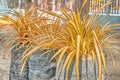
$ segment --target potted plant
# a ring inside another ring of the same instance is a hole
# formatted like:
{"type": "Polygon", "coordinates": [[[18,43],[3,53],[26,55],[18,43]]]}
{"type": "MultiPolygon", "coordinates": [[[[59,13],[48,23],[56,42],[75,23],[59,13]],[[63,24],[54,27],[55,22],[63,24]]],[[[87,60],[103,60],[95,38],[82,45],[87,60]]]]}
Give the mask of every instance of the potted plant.
{"type": "MultiPolygon", "coordinates": [[[[23,72],[23,68],[24,69],[27,62],[30,58],[36,54],[40,53],[36,51],[40,51],[43,53],[40,55],[40,59],[44,60],[43,65],[45,62],[45,58],[46,58],[51,61],[55,60],[56,75],[56,79],[64,80],[62,79],[70,80],[70,74],[72,74],[71,71],[75,73],[72,75],[77,74],[71,79],[81,80],[81,72],[83,68],[81,68],[81,65],[85,63],[83,62],[89,61],[87,62],[93,61],[93,64],[97,64],[97,71],[94,71],[98,73],[97,79],[102,80],[103,68],[105,72],[106,70],[106,50],[112,50],[110,40],[115,37],[114,34],[111,34],[112,29],[113,30],[111,26],[116,26],[114,25],[109,25],[109,22],[103,25],[99,22],[103,19],[102,18],[98,20],[100,12],[95,13],[88,17],[89,16],[82,16],[81,18],[81,10],[76,11],[76,12],[69,10],[69,13],[65,10],[61,10],[61,14],[59,14],[52,12],[44,11],[43,9],[42,13],[37,14],[36,11],[35,11],[31,8],[25,15],[21,15],[18,13],[12,13],[17,17],[13,18],[8,16],[4,16],[0,19],[5,20],[6,20],[11,23],[8,25],[17,31],[16,36],[10,43],[12,42],[15,44],[16,50],[23,49],[24,49],[21,55],[20,56],[22,55],[21,60],[22,58],[22,63],[21,72],[23,72]],[[63,71],[64,72],[63,76],[59,77],[63,71]],[[52,16],[52,17],[47,16],[46,18],[45,14],[52,16]],[[44,57],[43,58],[44,55],[48,55],[44,57]],[[74,69],[76,70],[74,72],[73,68],[74,69]],[[49,57],[47,58],[47,56],[51,56],[49,57]]],[[[48,80],[52,78],[45,75],[41,76],[39,75],[43,73],[41,73],[37,75],[43,80],[48,80]]],[[[46,67],[42,70],[47,69],[45,70],[49,72],[48,67],[46,69],[46,67]]],[[[105,5],[103,5],[101,9],[105,7],[105,5]]],[[[113,62],[114,64],[114,59],[112,56],[113,62]]],[[[92,67],[88,67],[89,70],[92,67]]],[[[111,56],[113,55],[110,52],[111,56]]],[[[83,7],[85,3],[84,3],[82,7],[83,7]]],[[[32,79],[31,76],[30,79],[32,79]]]]}
{"type": "MultiPolygon", "coordinates": [[[[43,45],[48,42],[50,42],[50,37],[53,38],[50,36],[48,36],[48,41],[46,37],[42,37],[45,35],[45,36],[49,34],[51,32],[49,32],[45,34],[44,33],[45,30],[50,30],[52,25],[58,23],[59,21],[58,19],[58,21],[53,18],[48,18],[47,14],[46,14],[43,12],[37,13],[38,9],[39,8],[35,8],[31,7],[24,15],[19,13],[15,11],[11,12],[12,16],[4,15],[0,18],[1,22],[1,24],[5,24],[4,25],[0,27],[2,31],[12,30],[10,31],[12,32],[8,34],[9,33],[5,32],[12,38],[8,38],[4,41],[7,47],[8,46],[9,46],[12,52],[11,59],[10,75],[10,79],[12,80],[17,79],[23,79],[28,80],[30,75],[34,74],[33,73],[33,71],[31,69],[32,72],[29,71],[29,68],[34,68],[30,65],[32,64],[32,59],[35,59],[35,57],[29,60],[29,64],[28,62],[26,63],[27,65],[24,71],[23,72],[23,68],[25,67],[24,61],[22,65],[21,56],[24,55],[22,56],[26,55],[27,51],[28,52],[34,53],[32,51],[33,48],[37,48],[36,50],[40,51],[39,54],[40,55],[41,55],[40,50],[37,50],[43,45]],[[20,72],[22,72],[22,74],[20,77],[20,72]],[[52,21],[52,23],[49,22],[52,21]],[[14,36],[11,36],[12,34],[14,36]],[[38,46],[39,44],[39,48],[38,46]],[[43,38],[40,38],[41,37],[43,38]]],[[[42,56],[43,63],[41,63],[41,66],[45,65],[39,69],[41,70],[43,69],[43,73],[40,74],[42,75],[41,79],[43,78],[45,80],[45,79],[49,79],[50,77],[54,76],[55,72],[54,70],[53,74],[53,75],[46,74],[50,71],[46,69],[50,69],[52,68],[54,69],[54,65],[50,66],[49,65],[48,63],[46,66],[46,57],[44,57],[42,56]],[[47,72],[45,74],[45,71],[49,71],[47,72]],[[46,70],[44,70],[45,67],[46,70]]],[[[27,61],[30,56],[28,58],[28,55],[26,60],[25,58],[25,61],[27,61]]],[[[42,52],[44,51],[43,49],[42,52]]],[[[45,50],[45,47],[44,48],[45,50]]],[[[37,76],[37,73],[36,74],[37,76]]]]}
{"type": "MultiPolygon", "coordinates": [[[[81,80],[80,79],[81,74],[80,74],[82,70],[81,65],[81,61],[84,65],[84,62],[92,60],[93,62],[93,64],[98,64],[96,65],[97,67],[95,73],[97,72],[97,78],[100,80],[101,80],[105,77],[102,77],[102,74],[105,73],[106,69],[106,54],[109,54],[105,52],[108,50],[113,50],[112,46],[110,42],[115,36],[115,35],[110,32],[114,29],[111,27],[116,25],[109,25],[109,22],[103,25],[99,22],[104,18],[98,19],[99,17],[100,12],[93,13],[92,15],[88,17],[84,16],[81,17],[81,10],[76,12],[72,11],[67,12],[66,10],[61,10],[61,14],[62,15],[58,16],[59,15],[51,12],[45,12],[51,15],[57,16],[60,18],[61,22],[61,24],[60,25],[58,22],[57,26],[55,27],[52,27],[50,33],[49,34],[51,40],[50,42],[44,43],[41,48],[38,49],[46,49],[47,52],[49,49],[50,49],[55,51],[54,55],[53,55],[50,60],[51,62],[54,58],[57,62],[56,68],[57,73],[55,74],[58,74],[57,79],[64,80],[62,79],[70,80],[69,75],[70,75],[69,70],[71,70],[71,66],[74,65],[75,65],[75,71],[76,76],[73,77],[76,77],[71,79],[81,80]],[[62,78],[58,77],[62,74],[63,71],[64,73],[63,77],[65,78],[62,78]],[[60,27],[60,29],[55,29],[58,28],[60,27]],[[51,39],[52,36],[53,39],[51,39]],[[47,49],[48,47],[48,50],[47,49]]],[[[22,58],[24,62],[26,62],[25,60],[27,57],[32,55],[32,52],[36,51],[37,48],[36,47],[24,55],[23,56],[22,58]]],[[[111,3],[108,3],[104,5],[100,8],[102,9],[107,5],[111,3]]],[[[112,53],[110,53],[112,57],[113,62],[113,66],[115,65],[114,63],[114,59],[112,55],[112,53]]],[[[46,30],[44,31],[45,33],[45,35],[47,31],[49,32],[49,30],[46,30]]],[[[87,68],[90,69],[91,67],[91,66],[87,68]]],[[[48,38],[48,36],[43,36],[46,37],[48,38]]],[[[40,38],[42,38],[41,36],[40,38]]],[[[93,80],[92,78],[91,80],[93,80]]],[[[89,78],[90,80],[90,77],[89,78]]]]}

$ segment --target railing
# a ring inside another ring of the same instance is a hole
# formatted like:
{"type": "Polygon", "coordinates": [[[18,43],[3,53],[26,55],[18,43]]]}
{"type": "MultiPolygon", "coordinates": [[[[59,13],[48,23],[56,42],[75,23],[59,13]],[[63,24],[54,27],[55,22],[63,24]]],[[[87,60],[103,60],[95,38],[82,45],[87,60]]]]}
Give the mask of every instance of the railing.
{"type": "MultiPolygon", "coordinates": [[[[116,15],[120,14],[120,0],[111,0],[112,3],[109,5],[108,5],[103,9],[102,9],[101,13],[107,13],[114,14],[118,14],[116,15]]],[[[101,7],[103,5],[109,1],[110,0],[90,0],[90,13],[93,13],[98,11],[101,7]]]]}
{"type": "MultiPolygon", "coordinates": [[[[15,8],[20,9],[24,9],[29,8],[29,7],[33,2],[35,5],[39,5],[40,7],[40,9],[46,9],[54,11],[58,11],[61,9],[59,8],[65,7],[69,7],[67,8],[73,9],[75,7],[75,3],[73,3],[77,0],[29,0],[31,1],[25,0],[0,0],[1,1],[0,3],[4,1],[4,2],[7,1],[8,5],[7,5],[10,9],[15,8]]],[[[112,3],[104,8],[105,9],[102,9],[101,13],[105,14],[107,13],[119,15],[120,13],[120,0],[111,0],[112,3]]],[[[97,12],[101,7],[103,5],[110,0],[90,0],[90,11],[88,12],[92,13],[97,12]]]]}

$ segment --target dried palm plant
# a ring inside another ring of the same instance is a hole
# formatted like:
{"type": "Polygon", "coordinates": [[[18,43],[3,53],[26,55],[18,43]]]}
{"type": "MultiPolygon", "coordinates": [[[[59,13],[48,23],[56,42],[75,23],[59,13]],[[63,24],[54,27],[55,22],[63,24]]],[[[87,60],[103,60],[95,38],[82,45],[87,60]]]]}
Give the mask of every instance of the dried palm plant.
{"type": "MultiPolygon", "coordinates": [[[[12,17],[11,17],[7,15],[3,15],[0,19],[1,19],[3,23],[7,23],[6,27],[8,28],[12,28],[13,29],[17,32],[16,35],[16,39],[13,40],[13,43],[17,43],[17,44],[16,46],[20,44],[22,44],[21,47],[27,44],[27,45],[30,44],[35,41],[31,41],[34,40],[36,35],[40,33],[39,27],[40,28],[41,26],[45,26],[48,25],[47,22],[49,19],[41,15],[44,13],[38,14],[36,12],[37,8],[35,9],[34,7],[34,10],[32,6],[31,9],[30,9],[23,15],[17,12],[14,12],[16,11],[9,13],[12,14],[12,17]]],[[[5,26],[1,27],[1,28],[5,28],[3,27],[5,26]]],[[[32,43],[34,44],[36,43],[32,43]]],[[[10,42],[11,44],[11,41],[10,42]]]]}
{"type": "MultiPolygon", "coordinates": [[[[44,41],[45,39],[44,40],[43,36],[47,36],[47,34],[48,33],[44,34],[47,29],[50,29],[51,23],[47,23],[51,21],[51,19],[49,19],[49,18],[45,16],[43,12],[37,13],[37,10],[39,9],[31,7],[24,15],[14,11],[15,12],[11,12],[9,13],[13,15],[12,16],[4,15],[1,17],[0,18],[1,24],[5,24],[3,25],[1,25],[0,29],[3,33],[3,31],[5,32],[7,30],[12,30],[12,31],[9,35],[7,32],[8,36],[11,36],[11,34],[14,34],[14,38],[8,39],[8,37],[5,41],[6,46],[10,46],[12,50],[15,47],[17,47],[16,51],[17,50],[23,48],[25,48],[25,50],[23,54],[23,55],[27,54],[25,53],[30,51],[28,50],[30,50],[34,47],[36,46],[37,48],[38,44],[42,44],[41,45],[45,43],[48,40],[44,41]],[[39,40],[39,37],[43,37],[41,38],[39,40]]],[[[50,39],[49,40],[50,42],[50,39]]]]}
{"type": "MultiPolygon", "coordinates": [[[[113,49],[110,42],[114,37],[115,35],[110,33],[112,32],[110,31],[115,30],[111,27],[114,25],[110,25],[109,22],[103,25],[99,22],[104,19],[103,18],[99,20],[98,20],[100,12],[99,11],[93,14],[89,17],[82,17],[81,19],[81,12],[83,11],[72,12],[74,11],[67,12],[66,10],[62,10],[61,13],[61,15],[56,14],[52,12],[45,12],[47,13],[54,16],[58,17],[58,20],[60,17],[61,23],[59,21],[51,26],[51,28],[44,31],[45,32],[44,34],[48,33],[47,36],[44,36],[44,40],[49,39],[51,40],[46,42],[42,45],[39,45],[39,47],[35,47],[30,51],[23,55],[22,59],[25,61],[27,58],[27,57],[32,55],[32,53],[38,50],[42,49],[46,49],[46,52],[44,53],[45,55],[48,51],[55,50],[56,50],[50,61],[54,59],[58,60],[57,61],[57,70],[61,69],[60,68],[61,62],[64,56],[66,56],[65,61],[62,67],[62,71],[61,72],[65,70],[66,72],[66,80],[68,80],[69,70],[70,66],[75,59],[75,64],[76,70],[77,80],[80,80],[80,63],[79,65],[80,60],[89,60],[89,59],[93,60],[93,64],[96,61],[98,64],[98,76],[99,80],[102,80],[102,67],[103,65],[105,72],[106,70],[106,54],[104,50],[106,49],[113,50],[113,49]]],[[[113,67],[115,64],[114,59],[112,55],[112,53],[110,53],[113,61],[113,67]]],[[[107,5],[111,3],[109,2],[101,7],[101,10],[107,5]]],[[[42,38],[41,36],[40,38],[42,38]]]]}
{"type": "Polygon", "coordinates": [[[15,49],[18,50],[22,48],[25,48],[25,52],[24,50],[23,55],[22,61],[23,59],[23,65],[21,71],[22,72],[26,63],[26,62],[31,55],[35,52],[39,50],[45,50],[49,48],[50,42],[52,45],[52,41],[50,41],[57,38],[51,35],[55,35],[55,33],[53,34],[52,32],[58,32],[56,31],[60,29],[60,28],[58,24],[59,23],[60,25],[60,19],[56,17],[60,17],[59,15],[55,15],[54,12],[52,15],[48,15],[44,12],[46,11],[38,12],[37,13],[38,9],[38,8],[31,7],[24,15],[14,11],[15,12],[11,12],[9,13],[13,15],[12,16],[4,15],[1,17],[0,18],[1,24],[4,24],[0,26],[0,30],[4,31],[8,30],[12,30],[12,32],[7,36],[11,36],[11,34],[15,34],[14,37],[15,38],[5,40],[5,42],[6,46],[10,46],[12,50],[14,47],[18,47],[15,49]],[[51,16],[54,15],[56,16],[51,16]],[[53,26],[54,24],[54,28],[53,26]]]}
{"type": "MultiPolygon", "coordinates": [[[[93,64],[96,61],[98,64],[98,74],[99,80],[102,80],[102,66],[104,66],[104,70],[106,70],[106,59],[105,55],[108,54],[103,51],[106,49],[112,50],[113,49],[110,42],[114,36],[114,34],[111,34],[112,29],[113,30],[111,26],[116,26],[114,25],[109,25],[109,22],[103,25],[99,22],[104,19],[103,18],[99,20],[98,21],[100,11],[97,12],[88,17],[81,17],[82,7],[81,10],[75,12],[70,10],[68,13],[66,10],[61,10],[61,14],[59,14],[52,12],[43,11],[40,13],[36,13],[36,11],[35,10],[31,8],[28,12],[25,13],[25,15],[22,15],[16,12],[12,13],[15,17],[14,18],[4,15],[1,19],[9,22],[10,27],[11,27],[17,31],[16,38],[12,40],[14,44],[15,43],[16,43],[14,46],[21,44],[22,45],[16,49],[19,49],[25,47],[25,51],[23,52],[22,59],[23,63],[21,71],[22,72],[26,63],[26,62],[29,58],[31,56],[35,54],[35,52],[40,50],[44,51],[43,55],[46,54],[47,54],[51,51],[55,51],[54,55],[52,56],[50,61],[54,59],[58,60],[57,61],[57,70],[61,69],[60,68],[60,64],[64,56],[66,56],[65,61],[62,67],[62,71],[61,72],[65,70],[66,72],[66,80],[68,80],[69,70],[70,66],[72,63],[72,61],[75,61],[75,65],[76,69],[77,80],[80,80],[80,66],[79,62],[82,60],[93,60],[93,64]],[[50,16],[45,16],[46,14],[50,16]]],[[[101,10],[107,5],[111,3],[107,3],[101,7],[101,10]]],[[[112,57],[113,61],[113,65],[115,65],[114,63],[114,59],[112,55],[112,53],[110,53],[112,57]]],[[[82,6],[83,7],[85,5],[85,1],[82,6]]]]}

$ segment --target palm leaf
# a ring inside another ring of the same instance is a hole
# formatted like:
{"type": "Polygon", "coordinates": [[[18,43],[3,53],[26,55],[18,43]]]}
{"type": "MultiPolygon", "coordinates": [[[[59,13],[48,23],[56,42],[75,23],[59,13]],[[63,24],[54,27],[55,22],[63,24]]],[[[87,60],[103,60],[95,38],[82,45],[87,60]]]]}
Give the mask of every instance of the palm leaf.
{"type": "Polygon", "coordinates": [[[71,59],[73,54],[73,52],[70,52],[66,58],[64,64],[62,68],[62,72],[63,72],[71,59]]]}
{"type": "Polygon", "coordinates": [[[74,53],[73,53],[70,60],[69,61],[66,68],[67,68],[66,71],[66,80],[68,80],[69,70],[71,64],[74,58],[74,53]]]}
{"type": "Polygon", "coordinates": [[[76,64],[75,62],[76,66],[76,70],[77,80],[80,80],[80,75],[79,77],[80,73],[79,70],[80,72],[79,64],[80,52],[80,35],[78,35],[77,38],[77,48],[76,52],[77,50],[76,55],[76,59],[75,57],[76,61],[75,59],[76,64]]]}
{"type": "Polygon", "coordinates": [[[102,68],[101,59],[100,52],[98,44],[98,40],[94,31],[93,32],[95,38],[92,39],[94,39],[94,43],[96,51],[96,54],[98,62],[98,76],[99,80],[102,80],[102,68]]]}
{"type": "Polygon", "coordinates": [[[57,69],[56,70],[58,71],[61,61],[64,56],[64,55],[66,52],[68,48],[69,47],[65,47],[61,53],[58,59],[57,64],[57,69]]]}

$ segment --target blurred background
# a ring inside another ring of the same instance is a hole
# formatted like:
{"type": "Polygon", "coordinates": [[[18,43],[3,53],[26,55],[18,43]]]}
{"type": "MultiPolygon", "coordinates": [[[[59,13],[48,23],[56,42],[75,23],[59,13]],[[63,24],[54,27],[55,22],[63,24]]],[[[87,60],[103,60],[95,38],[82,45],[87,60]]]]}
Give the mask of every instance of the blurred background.
{"type": "MultiPolygon", "coordinates": [[[[15,9],[19,11],[20,10],[25,10],[29,9],[31,5],[38,6],[39,6],[40,9],[44,9],[52,11],[58,11],[62,8],[66,7],[71,9],[74,10],[76,5],[75,6],[76,1],[82,1],[80,0],[0,0],[0,12],[5,12],[7,8],[7,10],[15,9]]],[[[111,0],[112,4],[111,4],[107,6],[106,7],[106,8],[102,10],[102,13],[107,13],[105,12],[113,14],[119,14],[120,12],[120,0],[111,0]]],[[[90,13],[95,12],[104,4],[108,1],[110,0],[90,0],[89,11],[90,13]]]]}

